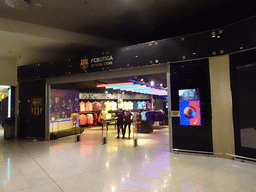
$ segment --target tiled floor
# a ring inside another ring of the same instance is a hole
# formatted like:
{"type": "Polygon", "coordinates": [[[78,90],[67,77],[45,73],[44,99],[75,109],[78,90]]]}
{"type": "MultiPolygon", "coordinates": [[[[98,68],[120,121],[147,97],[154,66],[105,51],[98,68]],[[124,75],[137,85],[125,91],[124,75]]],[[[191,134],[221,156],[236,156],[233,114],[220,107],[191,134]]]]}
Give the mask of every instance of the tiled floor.
{"type": "Polygon", "coordinates": [[[249,192],[256,191],[256,164],[244,163],[225,159],[195,155],[168,153],[168,129],[155,130],[153,134],[138,134],[138,146],[134,149],[133,140],[123,139],[115,139],[116,134],[114,129],[110,128],[108,132],[107,144],[102,145],[102,132],[96,129],[85,132],[82,136],[80,142],[75,142],[75,137],[73,136],[52,141],[9,141],[3,139],[3,131],[0,130],[0,192],[4,191],[41,192],[69,191],[76,192],[101,192],[99,191],[114,192],[127,191],[164,192],[194,191],[203,192],[215,191],[236,192],[249,192]]]}

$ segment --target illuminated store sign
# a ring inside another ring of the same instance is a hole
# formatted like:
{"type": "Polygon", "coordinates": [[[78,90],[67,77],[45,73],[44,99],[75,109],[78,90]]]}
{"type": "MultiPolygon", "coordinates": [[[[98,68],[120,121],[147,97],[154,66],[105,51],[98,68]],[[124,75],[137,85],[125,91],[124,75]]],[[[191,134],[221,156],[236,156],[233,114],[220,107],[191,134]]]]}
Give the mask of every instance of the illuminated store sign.
{"type": "Polygon", "coordinates": [[[106,66],[113,65],[113,56],[105,56],[101,57],[93,58],[91,60],[91,67],[101,67],[106,66]]]}

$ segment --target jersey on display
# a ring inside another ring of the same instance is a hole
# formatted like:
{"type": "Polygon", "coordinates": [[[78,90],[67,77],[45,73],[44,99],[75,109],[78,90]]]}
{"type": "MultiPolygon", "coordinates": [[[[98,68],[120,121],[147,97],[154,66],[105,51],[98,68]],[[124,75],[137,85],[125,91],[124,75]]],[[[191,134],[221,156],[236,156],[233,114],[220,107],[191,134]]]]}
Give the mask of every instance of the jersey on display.
{"type": "Polygon", "coordinates": [[[95,111],[99,111],[99,103],[97,102],[93,102],[92,107],[94,112],[95,111]]]}
{"type": "Polygon", "coordinates": [[[87,123],[87,115],[82,114],[82,116],[81,114],[79,118],[80,120],[80,125],[86,125],[87,123]]]}
{"type": "Polygon", "coordinates": [[[94,113],[93,116],[93,125],[97,125],[98,118],[98,114],[96,113],[94,113]]]}
{"type": "Polygon", "coordinates": [[[123,108],[124,110],[128,110],[128,106],[129,108],[128,103],[129,102],[124,101],[126,102],[123,102],[123,108]]]}
{"type": "Polygon", "coordinates": [[[104,108],[104,104],[101,100],[99,103],[99,111],[103,110],[104,108]]]}
{"type": "Polygon", "coordinates": [[[101,112],[103,120],[106,120],[107,118],[107,114],[108,114],[107,110],[102,110],[101,112]]]}
{"type": "Polygon", "coordinates": [[[137,106],[137,101],[133,101],[133,107],[134,109],[138,109],[137,106]]]}
{"type": "Polygon", "coordinates": [[[87,112],[88,110],[89,112],[92,111],[92,103],[90,102],[86,102],[86,106],[85,104],[86,108],[85,106],[87,112]]]}
{"type": "Polygon", "coordinates": [[[142,101],[142,109],[146,110],[147,108],[146,102],[144,101],[142,101]]]}
{"type": "Polygon", "coordinates": [[[104,103],[106,111],[107,110],[108,111],[112,110],[112,103],[108,101],[104,103]]]}
{"type": "Polygon", "coordinates": [[[80,112],[85,112],[86,108],[85,109],[85,104],[82,100],[82,102],[80,102],[79,106],[80,104],[80,112]]]}
{"type": "Polygon", "coordinates": [[[87,124],[92,125],[93,123],[93,114],[87,114],[87,124]]]}
{"type": "Polygon", "coordinates": [[[128,109],[129,110],[133,110],[133,102],[129,101],[128,103],[127,101],[128,109]]]}
{"type": "Polygon", "coordinates": [[[141,101],[138,101],[137,104],[137,109],[142,109],[143,107],[143,105],[141,101]]]}
{"type": "Polygon", "coordinates": [[[111,103],[112,105],[112,110],[117,110],[117,102],[112,101],[111,103]]]}
{"type": "Polygon", "coordinates": [[[99,114],[98,121],[100,123],[102,123],[102,116],[103,115],[99,114]]]}
{"type": "Polygon", "coordinates": [[[146,107],[149,111],[151,108],[151,104],[148,100],[146,103],[146,107]]]}
{"type": "Polygon", "coordinates": [[[142,112],[141,113],[141,118],[142,120],[146,120],[146,113],[148,112],[144,111],[142,112]]]}

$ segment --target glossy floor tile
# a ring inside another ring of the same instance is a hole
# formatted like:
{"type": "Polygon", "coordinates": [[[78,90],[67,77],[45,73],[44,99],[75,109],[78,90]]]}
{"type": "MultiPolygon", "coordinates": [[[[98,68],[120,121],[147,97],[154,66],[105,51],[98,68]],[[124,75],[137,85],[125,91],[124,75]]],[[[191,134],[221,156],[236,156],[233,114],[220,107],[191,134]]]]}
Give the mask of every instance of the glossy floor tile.
{"type": "Polygon", "coordinates": [[[76,136],[71,136],[51,141],[23,140],[4,140],[3,135],[3,130],[0,130],[0,192],[12,191],[33,192],[55,191],[98,192],[102,191],[111,192],[130,191],[161,192],[168,192],[172,191],[177,192],[214,192],[218,191],[239,192],[251,192],[256,191],[256,164],[199,155],[169,153],[168,139],[168,129],[160,129],[156,130],[151,134],[142,134],[132,135],[132,139],[116,139],[116,131],[114,127],[110,127],[107,133],[105,130],[102,138],[102,133],[101,129],[86,129],[81,136],[81,142],[76,142],[76,136]],[[134,142],[133,137],[138,138],[137,142],[138,146],[134,148],[134,142]],[[106,137],[107,144],[103,144],[103,136],[106,137]]]}

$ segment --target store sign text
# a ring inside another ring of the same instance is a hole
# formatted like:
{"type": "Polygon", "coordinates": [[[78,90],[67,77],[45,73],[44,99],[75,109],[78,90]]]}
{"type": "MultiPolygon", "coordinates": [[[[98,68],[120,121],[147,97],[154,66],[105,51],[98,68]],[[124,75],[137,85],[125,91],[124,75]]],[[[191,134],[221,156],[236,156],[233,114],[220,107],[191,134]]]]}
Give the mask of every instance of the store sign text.
{"type": "Polygon", "coordinates": [[[113,65],[113,56],[102,56],[104,57],[92,58],[91,61],[91,67],[99,67],[113,65]]]}

